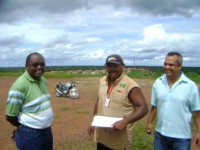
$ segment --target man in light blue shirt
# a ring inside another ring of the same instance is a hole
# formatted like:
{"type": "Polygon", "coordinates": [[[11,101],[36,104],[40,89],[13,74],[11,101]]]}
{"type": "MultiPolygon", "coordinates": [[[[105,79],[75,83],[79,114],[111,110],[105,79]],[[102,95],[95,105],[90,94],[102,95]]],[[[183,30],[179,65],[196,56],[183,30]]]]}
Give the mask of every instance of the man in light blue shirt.
{"type": "Polygon", "coordinates": [[[190,150],[192,134],[191,129],[192,115],[196,124],[197,129],[195,143],[198,148],[200,145],[200,101],[198,89],[197,85],[191,80],[185,76],[183,72],[181,72],[182,65],[183,61],[182,55],[177,52],[169,52],[166,57],[164,62],[163,69],[165,74],[157,79],[153,85],[152,89],[151,104],[152,106],[147,123],[147,130],[150,135],[152,132],[152,124],[156,116],[157,118],[156,128],[154,134],[155,134],[154,147],[155,150],[190,150]]]}

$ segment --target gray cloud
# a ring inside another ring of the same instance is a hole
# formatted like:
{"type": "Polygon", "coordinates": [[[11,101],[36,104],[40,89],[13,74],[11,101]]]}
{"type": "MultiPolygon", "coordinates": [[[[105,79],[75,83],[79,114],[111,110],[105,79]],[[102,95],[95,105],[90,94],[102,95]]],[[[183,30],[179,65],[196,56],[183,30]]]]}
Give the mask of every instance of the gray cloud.
{"type": "Polygon", "coordinates": [[[10,37],[1,37],[0,40],[0,45],[1,49],[6,48],[4,47],[15,48],[23,43],[23,36],[12,36],[10,37]]]}
{"type": "Polygon", "coordinates": [[[163,0],[148,0],[150,1],[142,0],[128,0],[128,4],[131,6],[133,11],[135,10],[141,13],[151,14],[156,15],[166,16],[175,15],[180,15],[188,17],[190,17],[196,12],[200,10],[200,1],[198,0],[185,0],[177,1],[167,0],[169,1],[163,0]]]}
{"type": "Polygon", "coordinates": [[[17,1],[9,0],[1,0],[0,4],[0,20],[4,22],[10,22],[15,21],[19,19],[23,19],[27,17],[34,17],[38,15],[45,15],[49,13],[53,15],[61,13],[64,13],[76,10],[76,9],[80,9],[82,7],[88,7],[87,4],[88,3],[87,0],[75,0],[71,1],[67,0],[41,0],[15,0],[17,1]]]}
{"type": "Polygon", "coordinates": [[[66,13],[74,11],[82,8],[86,10],[93,8],[99,5],[109,5],[114,7],[118,9],[126,7],[131,9],[133,13],[146,14],[150,15],[163,16],[179,15],[187,17],[190,17],[194,15],[195,12],[199,14],[200,10],[200,0],[181,0],[177,1],[173,0],[168,1],[164,0],[147,0],[149,1],[143,0],[101,0],[75,0],[71,1],[67,0],[33,0],[15,0],[17,1],[9,0],[0,0],[0,18],[1,22],[10,22],[15,21],[19,19],[23,19],[27,17],[34,17],[38,15],[45,15],[49,13],[53,15],[62,13],[66,13]]]}
{"type": "Polygon", "coordinates": [[[185,64],[188,66],[196,66],[200,65],[199,58],[200,37],[199,16],[200,0],[178,0],[180,1],[172,0],[168,1],[164,0],[77,0],[68,1],[70,0],[0,0],[0,44],[1,52],[0,61],[3,61],[10,59],[11,63],[0,63],[3,66],[23,66],[24,59],[30,52],[37,51],[43,54],[47,61],[47,65],[103,65],[105,60],[106,56],[112,53],[120,53],[124,58],[127,65],[133,65],[133,59],[137,60],[137,65],[153,65],[157,64],[162,65],[163,58],[168,51],[172,50],[176,50],[181,52],[185,58],[185,64]]]}

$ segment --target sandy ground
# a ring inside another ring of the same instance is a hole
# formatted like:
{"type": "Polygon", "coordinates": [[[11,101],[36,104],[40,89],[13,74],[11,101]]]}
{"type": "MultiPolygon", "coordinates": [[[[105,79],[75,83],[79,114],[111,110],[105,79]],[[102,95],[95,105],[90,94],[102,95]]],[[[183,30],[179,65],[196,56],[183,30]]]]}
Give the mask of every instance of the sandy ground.
{"type": "MultiPolygon", "coordinates": [[[[48,79],[49,91],[52,97],[52,104],[53,110],[55,114],[54,122],[52,126],[53,133],[54,137],[54,149],[58,150],[65,150],[64,146],[68,140],[68,142],[74,140],[80,142],[84,142],[84,139],[93,139],[87,135],[87,128],[91,122],[94,103],[96,99],[97,95],[98,88],[99,78],[77,78],[73,79],[77,84],[77,87],[80,93],[80,97],[77,99],[71,99],[68,97],[55,97],[55,86],[58,81],[65,82],[70,81],[67,79],[48,79]]],[[[2,114],[0,117],[0,150],[16,150],[15,143],[10,139],[11,132],[15,128],[5,121],[5,108],[8,90],[16,78],[17,77],[0,77],[0,113],[2,114]]],[[[150,93],[153,80],[147,79],[135,79],[135,81],[139,83],[141,87],[145,97],[149,105],[150,99],[150,93]]],[[[147,116],[139,121],[146,123],[147,116]]],[[[198,150],[193,148],[192,150],[198,150]]]]}

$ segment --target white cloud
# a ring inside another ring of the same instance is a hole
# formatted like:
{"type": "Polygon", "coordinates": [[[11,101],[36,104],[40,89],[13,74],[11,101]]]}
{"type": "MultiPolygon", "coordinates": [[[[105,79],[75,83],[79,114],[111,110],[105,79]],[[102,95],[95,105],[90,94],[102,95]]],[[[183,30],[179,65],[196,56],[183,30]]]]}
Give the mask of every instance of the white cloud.
{"type": "Polygon", "coordinates": [[[86,42],[91,43],[95,43],[102,42],[102,39],[97,37],[89,37],[85,39],[86,42]]]}
{"type": "Polygon", "coordinates": [[[200,21],[199,0],[187,1],[188,0],[176,1],[163,1],[162,3],[158,0],[151,1],[141,0],[90,0],[76,0],[70,1],[62,0],[58,1],[52,0],[45,0],[41,1],[37,0],[22,0],[14,1],[9,0],[0,2],[0,51],[2,55],[0,57],[0,67],[9,66],[24,66],[24,60],[29,53],[36,51],[41,52],[45,57],[47,61],[47,65],[103,65],[108,54],[117,53],[121,55],[127,65],[132,65],[134,59],[137,65],[162,65],[164,56],[168,51],[173,50],[181,52],[185,58],[183,63],[187,66],[200,66],[199,56],[200,57],[199,49],[200,31],[200,21]],[[5,60],[9,63],[4,64],[5,60]]]}
{"type": "Polygon", "coordinates": [[[153,25],[145,28],[144,31],[144,43],[149,43],[157,41],[157,42],[162,41],[163,41],[167,40],[169,36],[168,35],[161,24],[156,24],[158,25],[153,25]]]}

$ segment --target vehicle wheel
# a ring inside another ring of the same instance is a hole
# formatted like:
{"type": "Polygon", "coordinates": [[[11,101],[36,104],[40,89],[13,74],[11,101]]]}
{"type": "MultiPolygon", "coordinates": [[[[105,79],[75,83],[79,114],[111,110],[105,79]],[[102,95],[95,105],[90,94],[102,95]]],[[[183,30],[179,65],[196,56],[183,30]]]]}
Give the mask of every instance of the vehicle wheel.
{"type": "Polygon", "coordinates": [[[59,97],[62,95],[58,92],[56,92],[56,96],[59,97]]]}
{"type": "Polygon", "coordinates": [[[71,89],[69,92],[69,96],[74,99],[78,98],[79,97],[79,93],[77,89],[71,89]]]}

